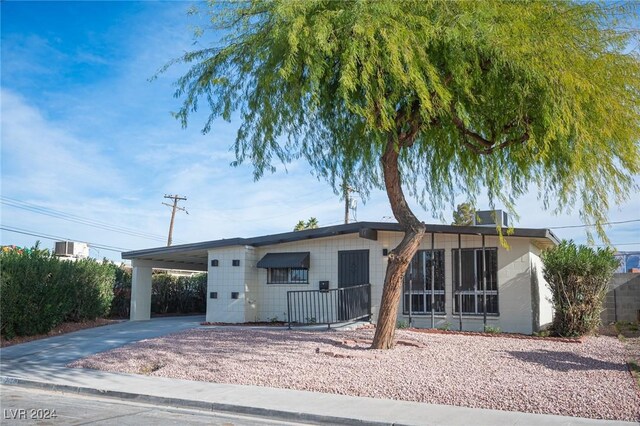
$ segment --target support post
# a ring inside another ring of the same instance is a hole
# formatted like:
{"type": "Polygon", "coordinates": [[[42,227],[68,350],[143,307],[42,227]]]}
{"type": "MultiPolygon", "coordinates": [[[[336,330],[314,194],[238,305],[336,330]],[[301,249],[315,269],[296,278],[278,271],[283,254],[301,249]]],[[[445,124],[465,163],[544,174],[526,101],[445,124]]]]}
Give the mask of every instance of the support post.
{"type": "Polygon", "coordinates": [[[458,234],[458,279],[458,303],[459,313],[458,311],[459,319],[459,330],[461,331],[463,330],[462,315],[462,255],[461,238],[461,234],[458,234]]]}
{"type": "Polygon", "coordinates": [[[136,266],[134,260],[133,267],[132,278],[131,299],[130,320],[135,321],[146,320],[150,320],[151,306],[152,278],[152,267],[136,266]]]}
{"type": "Polygon", "coordinates": [[[483,233],[482,238],[482,264],[481,268],[482,278],[482,283],[483,305],[483,322],[484,324],[483,331],[485,331],[487,326],[487,321],[486,298],[486,265],[485,242],[485,236],[483,233]]]}
{"type": "Polygon", "coordinates": [[[431,329],[435,328],[435,313],[434,309],[435,297],[434,293],[435,285],[434,287],[435,275],[435,237],[433,231],[431,234],[431,265],[430,269],[431,281],[431,323],[431,329]]]}

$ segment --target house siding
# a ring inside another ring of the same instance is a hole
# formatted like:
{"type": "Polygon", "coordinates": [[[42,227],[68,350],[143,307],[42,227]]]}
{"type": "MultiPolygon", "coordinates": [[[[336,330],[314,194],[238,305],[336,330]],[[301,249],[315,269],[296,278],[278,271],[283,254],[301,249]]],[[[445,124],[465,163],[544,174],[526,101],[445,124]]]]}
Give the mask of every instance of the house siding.
{"type": "Polygon", "coordinates": [[[537,300],[534,300],[532,306],[534,310],[532,325],[534,333],[551,325],[553,318],[553,313],[552,294],[548,284],[544,278],[543,270],[544,266],[540,254],[540,250],[532,244],[530,253],[531,269],[532,295],[537,295],[537,300]]]}
{"type": "Polygon", "coordinates": [[[209,251],[207,291],[207,311],[206,320],[212,322],[225,322],[234,323],[246,321],[245,292],[246,261],[247,249],[243,246],[233,246],[209,251]],[[218,292],[218,298],[212,300],[209,296],[211,292],[218,292]],[[218,267],[211,266],[211,260],[218,259],[218,267]],[[232,292],[240,293],[238,299],[232,299],[232,292]],[[240,266],[232,266],[233,260],[240,260],[240,266]]]}
{"type": "MultiPolygon", "coordinates": [[[[338,288],[338,251],[369,249],[370,282],[372,286],[372,322],[376,321],[378,316],[387,261],[387,257],[383,255],[383,249],[391,250],[401,242],[402,233],[389,231],[378,231],[377,241],[361,238],[356,234],[350,234],[257,247],[236,246],[209,250],[208,292],[218,291],[218,299],[207,299],[207,320],[214,322],[229,322],[287,320],[287,290],[318,290],[320,281],[328,281],[331,289],[338,288]],[[309,284],[267,284],[267,270],[255,266],[265,254],[281,252],[310,252],[309,284]],[[231,291],[239,291],[240,297],[236,300],[231,299],[231,291]],[[211,259],[218,259],[220,267],[210,267],[211,259]],[[232,259],[240,259],[241,267],[231,266],[232,259]]],[[[539,257],[531,254],[532,247],[530,238],[520,237],[506,237],[510,246],[508,250],[501,246],[497,237],[487,236],[484,243],[487,248],[494,247],[498,249],[498,272],[499,316],[488,316],[487,324],[506,332],[531,333],[535,330],[533,310],[532,269],[539,261],[539,257]]],[[[453,313],[453,281],[452,250],[458,248],[458,236],[449,234],[435,234],[435,249],[444,249],[445,256],[446,314],[436,316],[435,327],[442,327],[449,323],[452,329],[458,329],[458,315],[453,313]]],[[[463,315],[463,330],[483,330],[483,315],[473,316],[463,315]]],[[[462,248],[482,248],[482,241],[480,236],[462,235],[462,248]]],[[[412,316],[412,325],[418,327],[431,327],[431,315],[412,316]]],[[[418,249],[427,250],[431,249],[431,234],[427,234],[418,249]]],[[[548,317],[547,308],[540,303],[538,309],[541,320],[548,317]]],[[[398,321],[408,321],[408,315],[403,315],[401,304],[398,310],[398,321]]],[[[539,285],[541,276],[541,268],[536,265],[539,285]]],[[[540,285],[540,300],[544,298],[543,285],[540,285]]]]}

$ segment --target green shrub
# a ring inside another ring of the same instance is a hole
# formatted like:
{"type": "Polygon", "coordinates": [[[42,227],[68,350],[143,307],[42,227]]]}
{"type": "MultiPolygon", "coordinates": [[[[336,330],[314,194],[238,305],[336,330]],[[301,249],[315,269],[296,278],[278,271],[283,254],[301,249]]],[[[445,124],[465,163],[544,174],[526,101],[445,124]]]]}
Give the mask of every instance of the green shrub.
{"type": "Polygon", "coordinates": [[[132,281],[131,269],[125,268],[124,264],[117,267],[114,266],[115,272],[115,278],[113,288],[113,297],[109,315],[113,317],[124,318],[128,318],[130,314],[131,285],[132,281]]]}
{"type": "Polygon", "coordinates": [[[555,334],[568,337],[577,337],[593,331],[600,325],[600,314],[602,310],[602,305],[608,289],[609,282],[618,266],[618,262],[611,249],[593,249],[582,245],[577,246],[571,241],[564,241],[559,245],[543,252],[544,276],[552,293],[552,301],[554,308],[554,315],[552,329],[555,334]]]}
{"type": "Polygon", "coordinates": [[[41,250],[37,246],[30,250],[3,250],[0,255],[0,272],[1,276],[0,293],[0,310],[2,314],[0,320],[0,331],[3,336],[10,339],[16,336],[25,336],[46,333],[64,321],[81,321],[98,318],[107,314],[111,304],[113,280],[113,267],[107,263],[100,263],[90,259],[73,262],[59,260],[47,250],[41,250]]]}
{"type": "Polygon", "coordinates": [[[399,329],[404,329],[409,327],[409,323],[406,321],[402,320],[398,320],[396,324],[396,328],[399,329]]]}
{"type": "Polygon", "coordinates": [[[60,286],[60,262],[46,250],[40,250],[37,246],[28,252],[10,251],[0,254],[1,274],[1,298],[0,309],[2,313],[0,330],[3,336],[10,338],[17,336],[45,333],[63,321],[71,304],[65,293],[65,289],[60,286]]]}
{"type": "Polygon", "coordinates": [[[160,273],[152,275],[152,291],[151,312],[159,314],[184,313],[202,313],[206,312],[206,302],[207,274],[199,274],[191,276],[184,276],[178,277],[164,273],[160,273]]]}
{"type": "Polygon", "coordinates": [[[72,305],[66,317],[67,321],[79,322],[107,316],[109,313],[113,296],[113,290],[115,279],[115,266],[107,261],[100,263],[92,259],[84,259],[73,262],[62,262],[62,269],[61,279],[66,281],[61,284],[67,288],[68,295],[71,299],[72,305]]]}
{"type": "Polygon", "coordinates": [[[177,292],[177,278],[165,273],[161,273],[152,275],[151,311],[155,313],[166,314],[175,311],[171,305],[175,305],[175,300],[177,292]]]}

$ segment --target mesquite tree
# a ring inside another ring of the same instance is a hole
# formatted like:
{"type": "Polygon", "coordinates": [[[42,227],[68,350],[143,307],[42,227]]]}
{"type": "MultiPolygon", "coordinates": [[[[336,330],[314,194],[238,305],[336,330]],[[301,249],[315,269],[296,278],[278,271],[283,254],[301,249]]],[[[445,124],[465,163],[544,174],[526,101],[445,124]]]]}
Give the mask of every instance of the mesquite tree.
{"type": "MultiPolygon", "coordinates": [[[[210,131],[214,118],[238,115],[241,122],[234,146],[237,162],[252,162],[256,179],[275,168],[274,164],[305,157],[319,177],[326,178],[337,192],[345,180],[366,195],[373,187],[386,189],[393,213],[405,232],[401,243],[390,252],[373,348],[392,348],[402,278],[425,233],[425,226],[406,204],[405,191],[435,213],[454,203],[455,194],[461,192],[473,203],[479,193],[486,193],[492,205],[497,199],[512,213],[515,199],[533,186],[538,188],[543,207],[561,211],[577,205],[583,220],[595,223],[600,233],[610,201],[623,202],[634,187],[633,179],[640,169],[640,65],[633,38],[624,21],[633,7],[567,1],[477,2],[427,1],[254,1],[208,4],[215,41],[209,46],[187,53],[168,64],[185,63],[189,70],[176,82],[181,108],[175,114],[184,126],[203,100],[210,113],[202,131],[210,131]]],[[[200,29],[202,43],[210,32],[200,29]]]]}

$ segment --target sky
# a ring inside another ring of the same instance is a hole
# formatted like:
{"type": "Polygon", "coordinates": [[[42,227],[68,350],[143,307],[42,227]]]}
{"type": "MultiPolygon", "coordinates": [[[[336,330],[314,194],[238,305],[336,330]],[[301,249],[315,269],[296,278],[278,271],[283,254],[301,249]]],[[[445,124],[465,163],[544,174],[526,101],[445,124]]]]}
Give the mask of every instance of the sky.
{"type": "MultiPolygon", "coordinates": [[[[188,16],[189,1],[161,2],[37,2],[1,1],[1,17],[1,165],[0,244],[31,247],[39,240],[41,247],[52,248],[55,240],[89,242],[91,256],[120,261],[120,252],[166,245],[171,209],[163,204],[165,195],[177,194],[188,199],[179,203],[188,213],[177,211],[173,235],[174,244],[188,243],[234,237],[248,237],[291,231],[299,220],[316,217],[322,227],[344,222],[344,204],[327,183],[314,177],[305,161],[294,162],[254,182],[251,166],[230,167],[235,155],[230,151],[239,125],[238,119],[216,121],[208,135],[200,133],[205,117],[196,115],[185,130],[170,113],[179,109],[180,101],[173,96],[175,81],[185,69],[177,65],[151,82],[159,67],[194,47],[193,28],[206,24],[203,17],[188,16]]],[[[520,218],[512,224],[526,228],[551,228],[558,237],[586,243],[585,229],[576,209],[555,215],[543,209],[535,187],[515,204],[520,218]]],[[[610,208],[608,215],[610,222],[618,222],[607,227],[610,242],[620,251],[640,251],[640,196],[633,196],[623,205],[610,208]]],[[[378,189],[366,201],[355,195],[357,207],[351,220],[366,221],[393,221],[386,193],[378,189]]],[[[453,207],[442,212],[444,220],[412,203],[418,218],[428,223],[451,223],[453,207]]],[[[476,206],[481,210],[489,207],[487,198],[481,196],[476,206]]],[[[463,193],[457,201],[466,201],[463,193]]]]}

